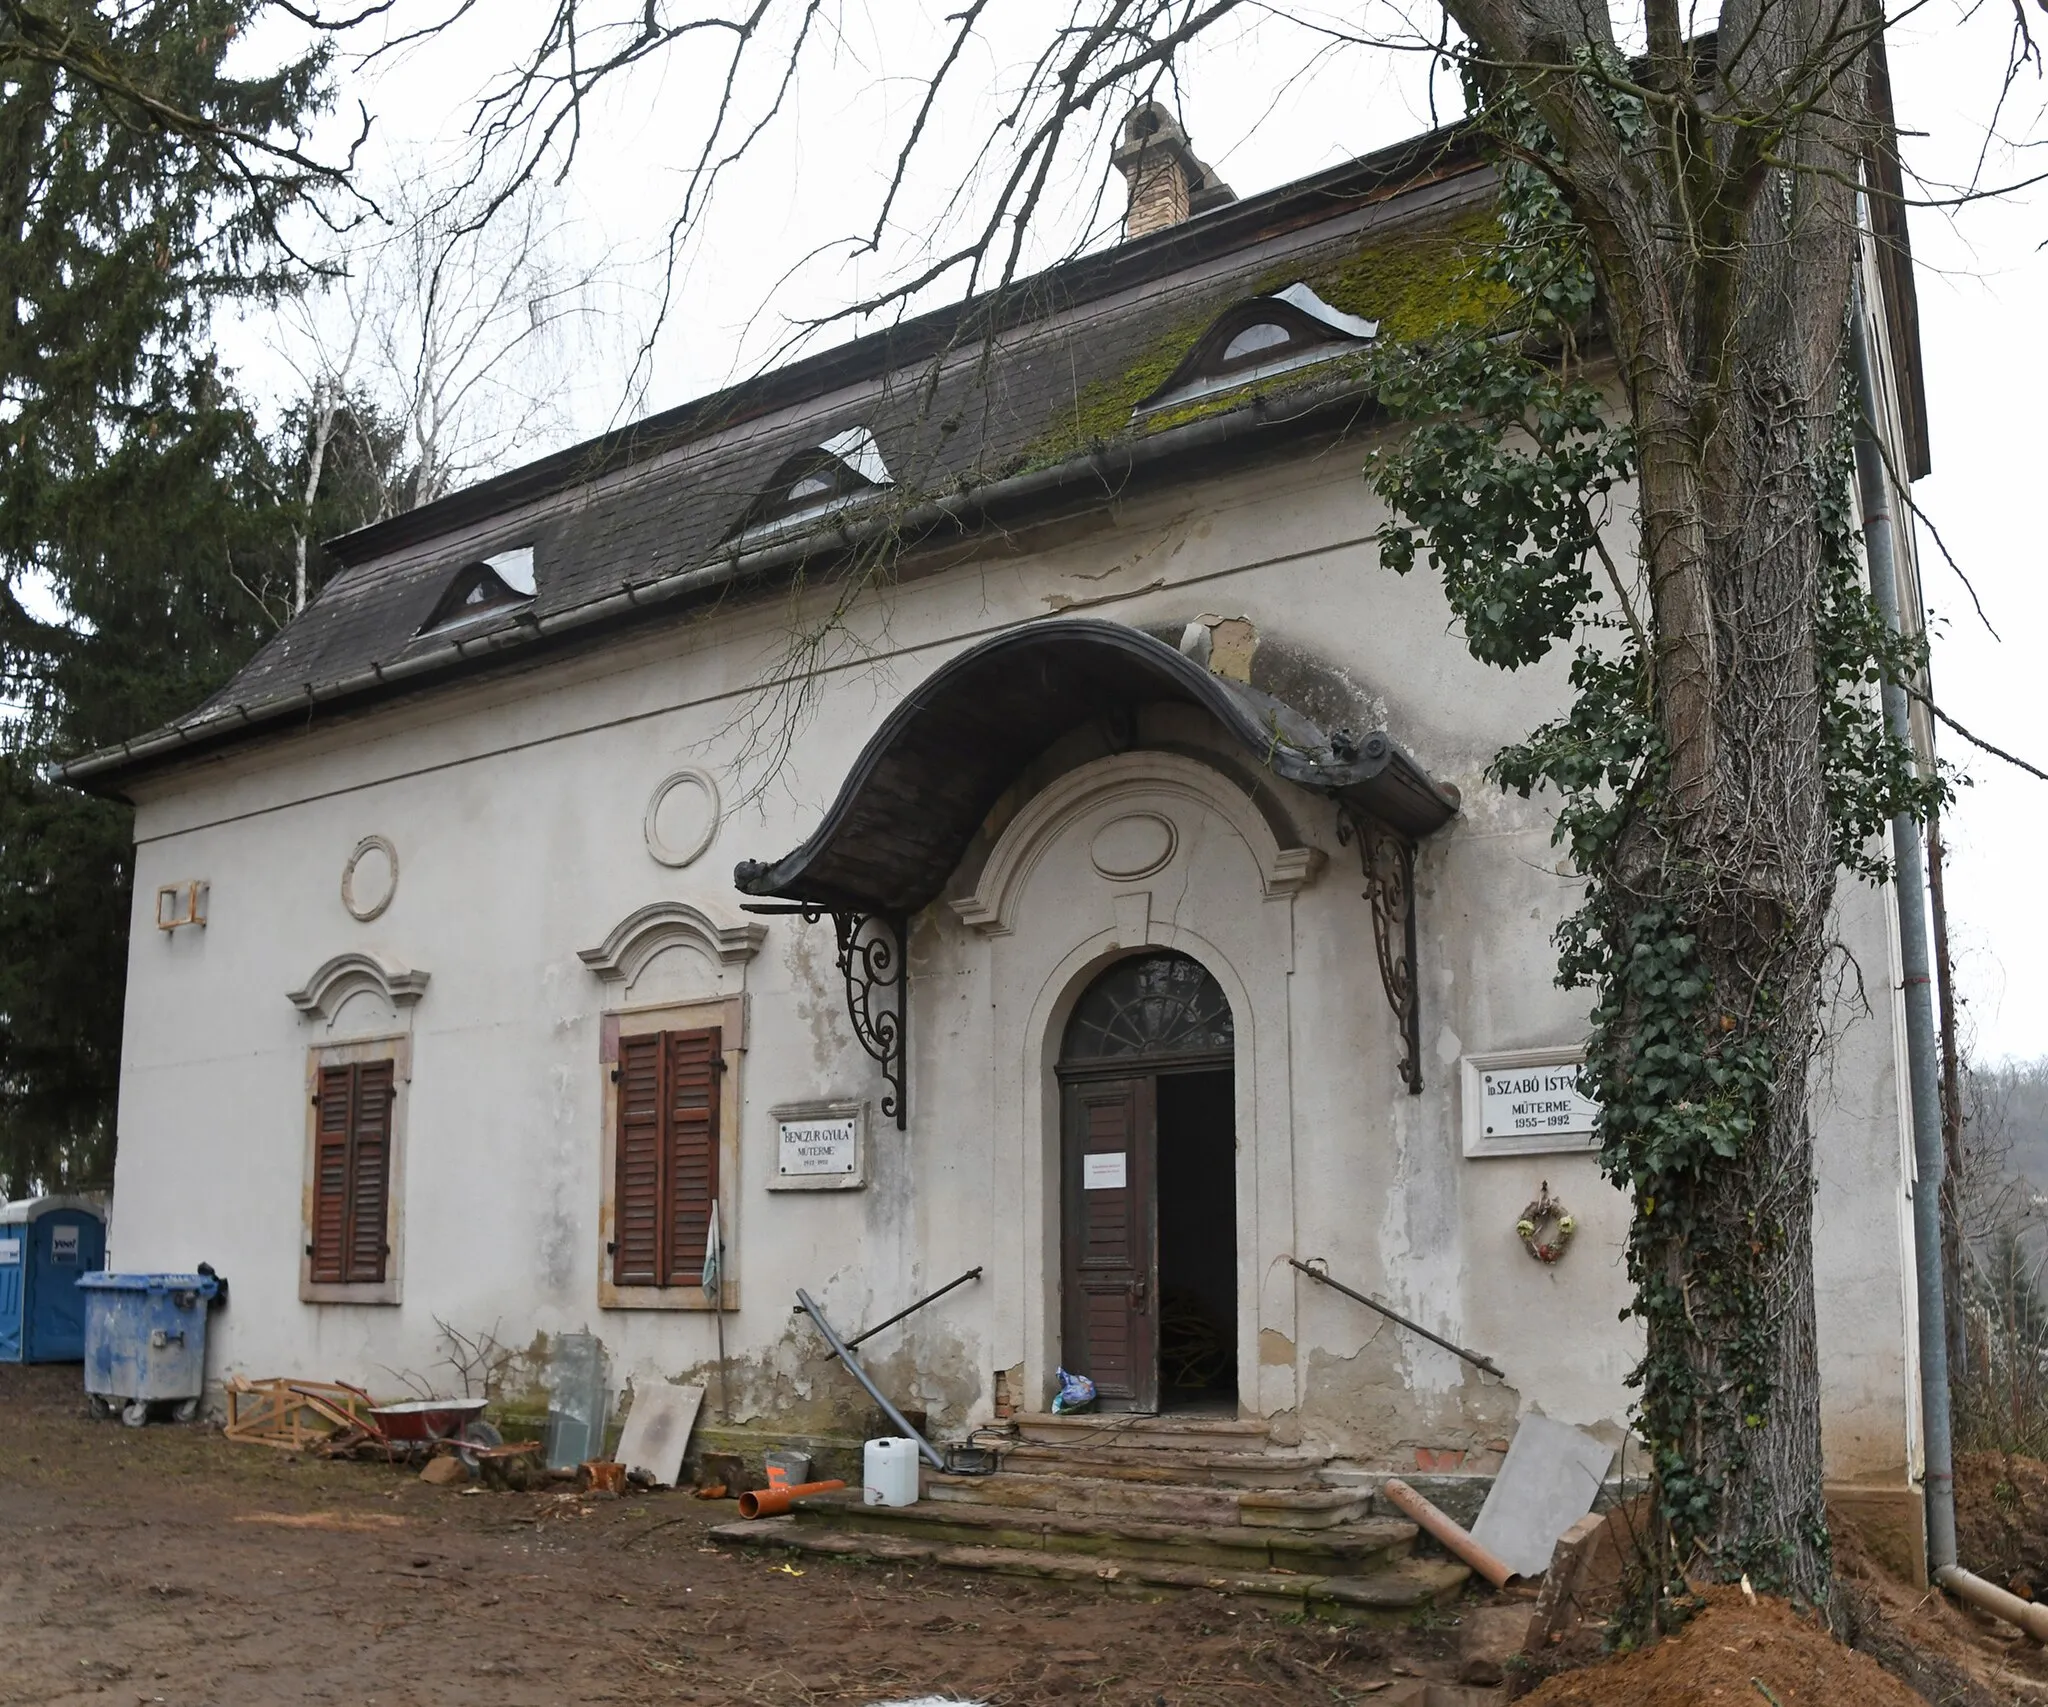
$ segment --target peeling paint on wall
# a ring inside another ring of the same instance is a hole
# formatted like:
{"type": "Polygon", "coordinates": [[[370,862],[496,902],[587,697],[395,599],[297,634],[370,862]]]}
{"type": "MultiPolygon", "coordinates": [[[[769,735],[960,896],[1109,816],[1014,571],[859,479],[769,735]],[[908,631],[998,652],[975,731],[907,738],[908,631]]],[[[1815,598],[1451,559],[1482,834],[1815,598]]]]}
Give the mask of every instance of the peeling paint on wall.
{"type": "Polygon", "coordinates": [[[1453,1385],[1424,1391],[1411,1386],[1405,1353],[1392,1335],[1379,1335],[1348,1359],[1317,1348],[1309,1351],[1301,1412],[1305,1429],[1314,1438],[1369,1466],[1413,1469],[1416,1444],[1467,1451],[1483,1450],[1488,1442],[1511,1434],[1521,1406],[1517,1389],[1469,1371],[1453,1385]]]}

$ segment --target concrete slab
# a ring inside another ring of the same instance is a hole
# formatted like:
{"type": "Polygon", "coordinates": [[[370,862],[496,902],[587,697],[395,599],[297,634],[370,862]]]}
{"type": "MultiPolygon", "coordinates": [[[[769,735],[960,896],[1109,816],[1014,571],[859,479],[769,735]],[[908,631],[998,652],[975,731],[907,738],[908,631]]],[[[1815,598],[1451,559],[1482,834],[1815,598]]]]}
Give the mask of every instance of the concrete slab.
{"type": "Polygon", "coordinates": [[[1501,1469],[1472,1528],[1473,1536],[1519,1574],[1534,1577],[1546,1571],[1557,1539],[1591,1509],[1615,1450],[1583,1431],[1552,1419],[1531,1415],[1520,1422],[1501,1469]]]}
{"type": "Polygon", "coordinates": [[[659,1486],[674,1486],[678,1482],[687,1444],[705,1395],[703,1384],[635,1383],[631,1407],[616,1452],[629,1473],[637,1469],[647,1472],[659,1486]]]}

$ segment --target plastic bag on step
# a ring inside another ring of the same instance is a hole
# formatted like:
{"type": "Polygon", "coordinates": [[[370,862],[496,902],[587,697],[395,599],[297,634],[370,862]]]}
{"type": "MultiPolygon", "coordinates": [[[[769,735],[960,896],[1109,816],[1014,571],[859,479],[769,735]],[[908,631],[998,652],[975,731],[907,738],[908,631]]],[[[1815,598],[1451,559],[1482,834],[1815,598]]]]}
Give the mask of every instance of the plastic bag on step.
{"type": "Polygon", "coordinates": [[[1072,1374],[1062,1368],[1056,1371],[1061,1388],[1051,1404],[1054,1414],[1064,1414],[1092,1406],[1097,1398],[1095,1385],[1091,1379],[1083,1375],[1072,1374]]]}

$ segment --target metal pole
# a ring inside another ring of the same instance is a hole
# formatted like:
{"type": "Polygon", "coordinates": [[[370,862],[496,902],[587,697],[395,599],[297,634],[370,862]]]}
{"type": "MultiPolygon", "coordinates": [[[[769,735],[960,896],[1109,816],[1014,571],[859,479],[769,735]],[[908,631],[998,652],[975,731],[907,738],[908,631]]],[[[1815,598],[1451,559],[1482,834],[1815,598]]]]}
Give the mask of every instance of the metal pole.
{"type": "MultiPolygon", "coordinates": [[[[1891,823],[1916,1175],[1912,1192],[1928,1550],[1934,1572],[1955,1566],[1957,1557],[1941,1218],[1944,1154],[1926,916],[1925,864],[1918,827],[1909,814],[1899,814],[1891,823]]],[[[1901,631],[1890,479],[1876,438],[1877,404],[1868,329],[1859,289],[1854,309],[1851,347],[1858,397],[1855,454],[1866,556],[1873,599],[1888,629],[1901,631]]],[[[1887,679],[1881,687],[1886,730],[1893,738],[1911,744],[1906,684],[1887,679]]]]}
{"type": "MultiPolygon", "coordinates": [[[[1963,1109],[1954,985],[1954,962],[1949,941],[1945,895],[1945,853],[1939,809],[1929,812],[1926,835],[1929,904],[1936,985],[1941,1076],[1940,1093],[1946,1175],[1959,1176],[1963,1166],[1963,1109]]],[[[1968,1378],[1968,1338],[1961,1307],[1963,1293],[1959,1229],[1951,1191],[1945,1190],[1943,1241],[1944,1302],[1948,1309],[1949,1377],[1951,1384],[1968,1378]]]]}
{"type": "Polygon", "coordinates": [[[799,1305],[812,1319],[832,1350],[904,1436],[916,1442],[924,1459],[935,1469],[944,1469],[944,1459],[924,1436],[910,1424],[867,1374],[849,1348],[840,1338],[824,1316],[820,1308],[802,1288],[796,1294],[799,1305]]]}
{"type": "Polygon", "coordinates": [[[844,1342],[848,1349],[855,1347],[963,1284],[980,1278],[984,1269],[978,1266],[912,1304],[903,1310],[844,1342]]]}
{"type": "MultiPolygon", "coordinates": [[[[713,1301],[713,1310],[717,1326],[717,1341],[721,1398],[722,1419],[729,1426],[732,1420],[729,1389],[729,1380],[723,1323],[723,1305],[721,1296],[713,1301]]],[[[722,1294],[722,1277],[719,1288],[722,1294]]]]}
{"type": "Polygon", "coordinates": [[[1372,1298],[1337,1281],[1326,1273],[1289,1256],[1286,1260],[1295,1268],[1317,1281],[1360,1303],[1497,1378],[1505,1380],[1504,1372],[1488,1358],[1461,1347],[1372,1298]]]}

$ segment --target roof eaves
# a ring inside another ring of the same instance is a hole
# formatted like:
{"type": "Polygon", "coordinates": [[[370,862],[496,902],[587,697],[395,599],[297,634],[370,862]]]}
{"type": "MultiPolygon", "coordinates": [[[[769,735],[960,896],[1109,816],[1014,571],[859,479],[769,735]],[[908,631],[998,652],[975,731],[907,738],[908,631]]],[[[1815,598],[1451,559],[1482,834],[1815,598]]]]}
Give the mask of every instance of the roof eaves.
{"type": "Polygon", "coordinates": [[[1248,438],[1296,436],[1354,425],[1373,405],[1364,377],[1353,373],[1323,385],[1251,394],[1237,404],[1173,426],[1094,446],[1052,465],[922,499],[912,508],[877,512],[854,521],[841,517],[813,532],[753,549],[730,549],[709,561],[636,585],[630,583],[572,608],[541,615],[524,606],[504,624],[479,635],[424,636],[395,661],[374,662],[327,681],[307,681],[255,704],[232,702],[51,769],[52,780],[114,796],[133,775],[255,735],[265,727],[321,711],[355,708],[499,662],[510,653],[582,637],[585,633],[859,546],[879,528],[922,539],[945,527],[964,531],[986,519],[1013,526],[1069,487],[1085,490],[1096,503],[1127,495],[1131,479],[1170,466],[1184,475],[1205,459],[1234,452],[1248,438]]]}
{"type": "Polygon", "coordinates": [[[967,299],[818,353],[471,486],[438,501],[326,542],[328,553],[347,567],[482,521],[706,436],[879,377],[911,362],[942,354],[968,333],[981,337],[1042,318],[1048,299],[1068,308],[1151,282],[1288,231],[1325,222],[1347,208],[1384,199],[1484,164],[1480,139],[1467,125],[1442,128],[1094,254],[1079,257],[993,293],[967,299]]]}

